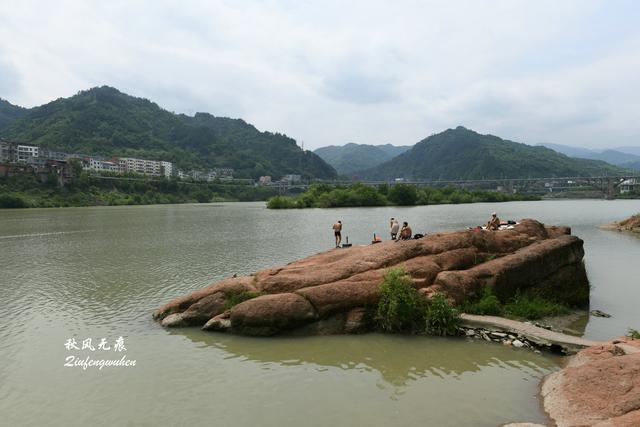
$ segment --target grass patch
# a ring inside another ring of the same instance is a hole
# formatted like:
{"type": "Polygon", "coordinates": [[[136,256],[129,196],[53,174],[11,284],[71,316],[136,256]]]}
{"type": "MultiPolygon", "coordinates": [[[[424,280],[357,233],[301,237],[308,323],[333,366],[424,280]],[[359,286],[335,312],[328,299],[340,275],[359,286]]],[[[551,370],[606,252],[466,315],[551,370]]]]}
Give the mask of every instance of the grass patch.
{"type": "Polygon", "coordinates": [[[504,308],[501,302],[493,293],[491,287],[485,287],[483,290],[483,295],[478,301],[467,301],[461,305],[461,311],[470,314],[485,315],[502,316],[504,312],[504,308]]]}
{"type": "Polygon", "coordinates": [[[566,306],[543,298],[538,296],[532,296],[522,295],[518,293],[511,301],[504,306],[504,311],[508,316],[529,319],[539,319],[545,317],[566,314],[570,311],[566,306]]]}
{"type": "Polygon", "coordinates": [[[257,297],[263,294],[259,292],[242,291],[238,292],[237,291],[233,292],[226,292],[227,301],[224,307],[225,310],[231,309],[233,307],[243,302],[257,297]]]}
{"type": "Polygon", "coordinates": [[[568,314],[570,311],[568,307],[564,305],[540,296],[517,293],[508,303],[503,304],[496,295],[494,295],[491,288],[485,287],[481,298],[477,300],[469,300],[460,306],[461,311],[470,314],[485,315],[504,316],[514,318],[521,318],[533,320],[549,316],[568,314]]]}
{"type": "Polygon", "coordinates": [[[426,310],[425,330],[428,334],[442,336],[453,335],[457,335],[460,322],[460,318],[457,311],[450,305],[443,294],[438,293],[433,296],[426,310]]]}

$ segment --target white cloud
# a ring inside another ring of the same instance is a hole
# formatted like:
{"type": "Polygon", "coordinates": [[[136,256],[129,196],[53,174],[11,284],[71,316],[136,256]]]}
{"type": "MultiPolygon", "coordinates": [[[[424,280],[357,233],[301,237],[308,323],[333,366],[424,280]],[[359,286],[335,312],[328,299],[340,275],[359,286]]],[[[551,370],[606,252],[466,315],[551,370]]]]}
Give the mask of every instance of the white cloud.
{"type": "Polygon", "coordinates": [[[347,142],[411,144],[434,132],[460,124],[474,129],[525,142],[547,142],[591,146],[640,145],[640,126],[635,118],[640,101],[640,88],[636,77],[640,69],[640,29],[636,29],[640,8],[633,1],[462,1],[452,2],[424,1],[296,2],[292,1],[112,2],[12,2],[0,1],[0,96],[22,105],[33,106],[97,85],[108,84],[134,95],[147,97],[170,110],[192,114],[197,111],[246,119],[261,129],[287,133],[310,148],[347,142]]]}

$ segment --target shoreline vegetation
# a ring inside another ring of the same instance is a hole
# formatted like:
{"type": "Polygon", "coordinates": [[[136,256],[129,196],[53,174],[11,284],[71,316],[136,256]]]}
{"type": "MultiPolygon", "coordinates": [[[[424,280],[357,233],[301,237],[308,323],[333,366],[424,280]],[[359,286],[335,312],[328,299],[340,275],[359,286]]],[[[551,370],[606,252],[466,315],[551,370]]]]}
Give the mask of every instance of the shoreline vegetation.
{"type": "Polygon", "coordinates": [[[440,188],[428,187],[418,187],[407,184],[399,184],[391,186],[384,184],[374,187],[359,183],[348,186],[333,186],[326,184],[313,184],[304,192],[296,196],[274,196],[267,201],[267,208],[272,209],[330,208],[335,207],[367,207],[396,205],[403,206],[473,203],[486,202],[528,201],[540,200],[540,197],[534,195],[512,194],[491,191],[469,190],[451,187],[440,188]]]}
{"type": "Polygon", "coordinates": [[[233,201],[262,201],[275,194],[277,190],[271,188],[213,182],[209,183],[192,183],[174,179],[141,179],[138,175],[123,179],[107,179],[82,172],[72,183],[59,188],[55,174],[42,183],[35,175],[27,174],[8,177],[0,177],[0,208],[36,208],[102,206],[198,203],[233,201]]]}

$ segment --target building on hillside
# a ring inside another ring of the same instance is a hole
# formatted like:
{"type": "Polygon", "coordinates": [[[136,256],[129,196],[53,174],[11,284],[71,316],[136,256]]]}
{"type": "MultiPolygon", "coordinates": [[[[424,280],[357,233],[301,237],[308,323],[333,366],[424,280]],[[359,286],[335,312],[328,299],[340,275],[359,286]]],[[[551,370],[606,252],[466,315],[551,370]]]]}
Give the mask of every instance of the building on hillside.
{"type": "Polygon", "coordinates": [[[0,163],[7,163],[15,161],[15,145],[7,141],[0,140],[0,163]]]}
{"type": "Polygon", "coordinates": [[[230,168],[214,168],[214,170],[213,170],[217,177],[221,178],[223,177],[227,178],[231,178],[233,177],[234,169],[230,168]]]}
{"type": "Polygon", "coordinates": [[[105,160],[101,158],[89,157],[84,157],[82,160],[83,168],[84,170],[97,171],[102,171],[114,173],[119,173],[121,168],[117,159],[105,160]]]}
{"type": "Polygon", "coordinates": [[[197,180],[206,180],[207,178],[207,173],[206,173],[203,171],[195,170],[193,170],[189,172],[189,175],[192,179],[197,180]]]}
{"type": "Polygon", "coordinates": [[[633,192],[640,192],[640,183],[637,179],[633,178],[632,179],[628,179],[621,182],[619,186],[620,190],[620,193],[623,194],[633,192]]]}
{"type": "Polygon", "coordinates": [[[260,176],[259,181],[258,180],[259,185],[267,185],[271,184],[272,181],[271,176],[260,176]]]}
{"type": "Polygon", "coordinates": [[[21,144],[16,145],[16,161],[20,163],[27,163],[33,159],[39,157],[39,147],[37,146],[21,144]]]}
{"type": "Polygon", "coordinates": [[[165,161],[161,161],[161,174],[167,178],[174,176],[174,167],[173,163],[165,161]]]}
{"type": "Polygon", "coordinates": [[[280,180],[290,183],[296,183],[301,181],[301,175],[297,174],[287,174],[280,180]]]}
{"type": "Polygon", "coordinates": [[[68,154],[63,152],[55,151],[45,148],[40,148],[39,152],[38,157],[47,160],[62,161],[66,161],[69,157],[68,154]]]}
{"type": "Polygon", "coordinates": [[[162,165],[160,161],[132,158],[118,158],[119,168],[121,172],[126,172],[142,174],[153,176],[160,176],[162,173],[162,165]]]}

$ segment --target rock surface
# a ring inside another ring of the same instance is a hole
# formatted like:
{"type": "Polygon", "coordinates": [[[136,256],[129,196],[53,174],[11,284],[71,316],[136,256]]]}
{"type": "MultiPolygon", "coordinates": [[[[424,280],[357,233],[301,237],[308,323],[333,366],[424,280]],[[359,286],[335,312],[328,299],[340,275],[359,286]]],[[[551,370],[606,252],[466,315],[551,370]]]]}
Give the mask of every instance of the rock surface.
{"type": "Polygon", "coordinates": [[[580,426],[616,427],[629,426],[640,426],[640,341],[624,337],[609,342],[584,349],[571,359],[565,368],[546,377],[542,385],[542,395],[544,399],[544,408],[559,427],[580,426]]]}
{"type": "Polygon", "coordinates": [[[467,298],[480,295],[484,287],[491,286],[500,299],[507,299],[520,290],[528,289],[543,296],[552,297],[573,305],[584,305],[588,303],[589,288],[582,260],[584,253],[582,240],[570,234],[570,229],[563,227],[547,227],[534,220],[526,219],[512,229],[497,232],[469,230],[432,234],[421,239],[397,242],[389,241],[373,245],[336,249],[308,257],[285,266],[263,270],[249,276],[228,278],[188,295],[177,298],[156,310],[153,317],[165,326],[203,326],[207,329],[257,335],[268,335],[301,329],[310,333],[333,333],[360,332],[366,329],[369,317],[365,309],[376,306],[379,296],[379,287],[387,268],[403,267],[411,277],[415,288],[427,298],[437,292],[444,293],[453,303],[460,303],[467,298]],[[235,296],[249,293],[259,296],[236,305],[227,311],[229,300],[235,296]]]}
{"type": "Polygon", "coordinates": [[[617,221],[609,224],[602,225],[601,228],[611,230],[615,230],[623,232],[627,232],[640,233],[640,214],[634,215],[626,219],[621,221],[617,221]]]}

